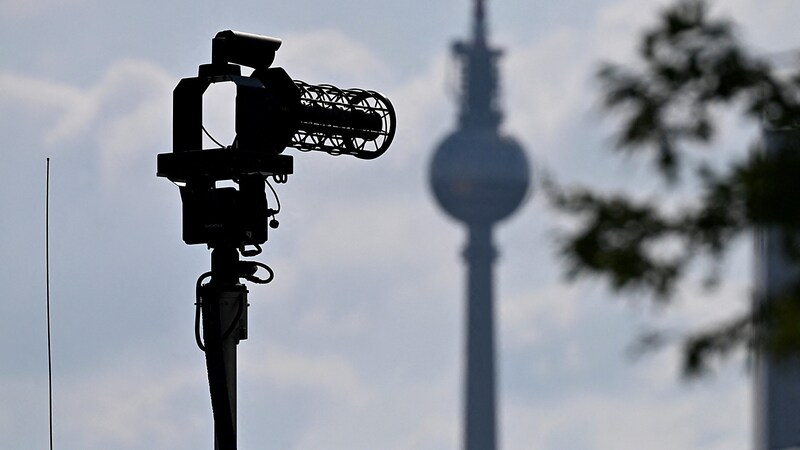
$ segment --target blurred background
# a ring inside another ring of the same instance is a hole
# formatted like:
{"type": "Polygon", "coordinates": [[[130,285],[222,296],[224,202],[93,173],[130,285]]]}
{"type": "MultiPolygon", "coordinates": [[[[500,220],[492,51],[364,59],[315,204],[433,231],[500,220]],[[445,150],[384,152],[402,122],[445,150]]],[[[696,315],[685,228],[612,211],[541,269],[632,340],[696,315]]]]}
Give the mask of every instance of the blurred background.
{"type": "MultiPolygon", "coordinates": [[[[274,62],[298,80],[380,90],[394,102],[399,126],[392,149],[377,161],[295,152],[295,173],[279,189],[282,221],[259,257],[277,272],[272,284],[250,288],[249,339],[239,346],[239,442],[242,449],[455,449],[460,444],[464,273],[461,256],[465,230],[438,211],[427,185],[427,168],[436,144],[455,124],[457,66],[450,56],[451,41],[468,36],[472,3],[466,0],[383,2],[360,0],[188,1],[0,0],[0,282],[4,286],[0,309],[0,449],[46,448],[48,440],[45,290],[45,157],[51,157],[51,263],[55,444],[60,449],[192,449],[212,447],[211,414],[204,360],[193,338],[194,282],[210,266],[207,248],[182,244],[179,189],[155,175],[156,154],[171,151],[172,88],[210,60],[211,39],[218,30],[233,29],[280,37],[284,42],[274,62]]],[[[572,224],[555,214],[534,188],[528,202],[496,231],[499,444],[503,449],[584,450],[750,449],[751,393],[744,355],[709,376],[689,385],[680,380],[680,348],[670,348],[633,360],[628,349],[638,333],[655,323],[679,333],[747,309],[752,275],[750,243],[739,244],[714,293],[686,283],[669,309],[615,295],[602,283],[568,284],[555,251],[554,235],[572,224]]],[[[611,122],[601,116],[594,73],[600,60],[631,61],[643,27],[653,23],[664,1],[619,0],[508,2],[487,1],[491,41],[507,51],[500,63],[505,130],[524,144],[535,171],[547,170],[562,180],[606,188],[660,189],[645,163],[609,156],[611,122]]],[[[794,24],[800,5],[789,0],[733,0],[711,4],[713,13],[738,20],[742,36],[755,52],[774,53],[798,46],[800,31],[794,24]]],[[[205,127],[222,143],[233,140],[233,90],[216,86],[205,96],[205,127]]],[[[721,146],[743,151],[759,130],[730,118],[721,146]]]]}

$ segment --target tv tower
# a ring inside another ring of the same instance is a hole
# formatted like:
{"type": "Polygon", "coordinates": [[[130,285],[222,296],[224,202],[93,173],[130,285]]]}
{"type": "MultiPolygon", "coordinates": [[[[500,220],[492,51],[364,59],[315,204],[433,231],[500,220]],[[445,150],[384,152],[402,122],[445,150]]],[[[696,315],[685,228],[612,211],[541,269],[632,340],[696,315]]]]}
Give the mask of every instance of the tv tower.
{"type": "MultiPolygon", "coordinates": [[[[800,415],[796,412],[800,401],[800,359],[796,357],[788,358],[778,358],[763,350],[757,354],[754,379],[755,421],[755,450],[785,450],[800,449],[800,415]]],[[[780,296],[792,290],[800,278],[800,267],[787,249],[786,240],[787,231],[778,226],[760,228],[755,232],[756,254],[756,281],[757,303],[779,301],[780,296]]],[[[771,158],[785,158],[800,149],[800,130],[795,126],[779,126],[767,122],[763,133],[766,155],[771,158]]]]}
{"type": "Polygon", "coordinates": [[[436,148],[430,167],[430,185],[438,204],[454,219],[465,224],[468,232],[468,243],[462,255],[467,265],[466,352],[463,436],[464,450],[496,450],[496,423],[493,288],[493,263],[497,254],[492,241],[493,226],[517,210],[529,189],[530,179],[529,166],[523,149],[514,139],[499,132],[502,116],[498,103],[498,78],[497,61],[502,51],[489,46],[484,1],[474,0],[474,7],[471,40],[454,43],[453,52],[460,65],[459,112],[456,127],[436,148]]]}

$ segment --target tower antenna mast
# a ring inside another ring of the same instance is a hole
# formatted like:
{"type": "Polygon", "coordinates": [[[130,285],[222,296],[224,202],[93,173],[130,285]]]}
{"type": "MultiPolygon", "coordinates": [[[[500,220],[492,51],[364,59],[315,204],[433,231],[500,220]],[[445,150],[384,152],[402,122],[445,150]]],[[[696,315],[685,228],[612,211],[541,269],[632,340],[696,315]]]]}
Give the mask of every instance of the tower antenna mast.
{"type": "Polygon", "coordinates": [[[530,177],[526,154],[516,140],[499,132],[502,115],[498,102],[498,79],[497,60],[502,52],[489,46],[484,1],[474,0],[472,41],[454,43],[453,50],[461,66],[459,110],[456,128],[436,147],[431,164],[429,178],[430,186],[439,205],[447,214],[467,227],[468,241],[463,255],[467,266],[466,307],[466,361],[464,373],[463,449],[468,450],[495,450],[497,443],[496,421],[493,265],[497,253],[492,239],[494,226],[517,210],[528,192],[530,177]]]}

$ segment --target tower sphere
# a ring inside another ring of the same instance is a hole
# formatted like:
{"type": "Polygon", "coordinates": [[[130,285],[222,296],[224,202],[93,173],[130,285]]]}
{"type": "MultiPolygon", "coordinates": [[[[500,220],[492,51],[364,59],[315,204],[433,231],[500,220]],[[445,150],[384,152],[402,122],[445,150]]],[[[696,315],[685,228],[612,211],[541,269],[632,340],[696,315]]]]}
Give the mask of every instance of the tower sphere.
{"type": "Polygon", "coordinates": [[[530,174],[528,162],[522,147],[513,138],[502,136],[493,127],[465,128],[460,127],[445,138],[436,148],[430,168],[430,185],[439,204],[451,217],[468,224],[490,224],[501,220],[512,214],[520,205],[528,192],[530,184],[530,174]]]}

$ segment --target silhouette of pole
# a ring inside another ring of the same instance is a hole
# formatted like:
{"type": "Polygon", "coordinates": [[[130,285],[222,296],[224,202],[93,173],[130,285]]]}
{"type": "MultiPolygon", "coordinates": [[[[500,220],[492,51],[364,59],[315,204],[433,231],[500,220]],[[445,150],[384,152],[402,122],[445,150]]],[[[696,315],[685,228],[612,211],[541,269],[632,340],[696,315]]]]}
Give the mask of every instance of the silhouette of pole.
{"type": "MultiPolygon", "coordinates": [[[[756,450],[788,450],[800,448],[800,365],[800,358],[794,357],[778,360],[762,352],[758,356],[755,375],[755,405],[756,417],[755,430],[756,450]]],[[[800,266],[787,255],[784,235],[780,230],[774,228],[758,230],[756,234],[757,284],[757,302],[768,301],[786,289],[792,288],[800,279],[800,266]]],[[[767,155],[772,157],[791,152],[800,151],[800,129],[792,128],[771,128],[767,126],[764,133],[764,138],[767,155]]],[[[785,201],[797,201],[792,198],[785,201]]]]}
{"type": "Polygon", "coordinates": [[[468,267],[467,310],[467,335],[465,384],[466,388],[465,411],[465,448],[470,450],[485,449],[494,449],[496,444],[496,422],[494,332],[493,262],[495,258],[495,250],[492,243],[492,226],[485,224],[469,226],[469,242],[463,255],[468,267]]]}
{"type": "Polygon", "coordinates": [[[240,274],[236,267],[239,262],[239,254],[237,248],[230,246],[221,246],[212,250],[211,265],[211,281],[200,288],[200,298],[203,315],[203,333],[205,340],[205,354],[214,420],[214,432],[215,450],[236,450],[236,383],[237,367],[236,348],[240,340],[246,339],[247,291],[245,286],[239,283],[240,274]]]}
{"type": "Polygon", "coordinates": [[[333,155],[347,154],[362,159],[376,159],[388,149],[395,135],[396,117],[391,102],[376,91],[361,89],[340,89],[329,84],[313,85],[292,79],[284,69],[271,66],[282,42],[277,38],[224,29],[213,37],[211,63],[198,66],[198,76],[181,79],[173,93],[173,151],[158,155],[156,175],[168,179],[179,187],[183,210],[183,240],[188,245],[203,244],[212,249],[210,271],[201,275],[196,282],[195,341],[205,355],[214,423],[214,449],[219,450],[236,450],[236,345],[247,337],[247,290],[240,280],[266,285],[273,280],[274,272],[265,264],[238,258],[258,256],[267,240],[268,229],[279,227],[280,200],[269,182],[285,183],[293,172],[293,157],[281,154],[286,147],[327,152],[333,155]],[[202,132],[219,145],[206,131],[203,122],[203,95],[210,85],[219,82],[230,82],[236,86],[235,140],[231,146],[203,150],[202,132]],[[267,186],[275,197],[277,209],[271,209],[266,194],[267,186]],[[242,66],[254,69],[250,75],[242,76],[242,66]],[[231,181],[237,186],[218,185],[217,181],[231,181]],[[256,274],[265,272],[269,275],[265,279],[256,274]]]}
{"type": "Polygon", "coordinates": [[[458,121],[456,128],[436,148],[430,168],[430,186],[441,208],[452,217],[465,225],[468,232],[468,242],[464,252],[464,259],[467,266],[466,339],[466,360],[464,378],[464,450],[495,450],[497,443],[497,428],[496,424],[493,263],[497,255],[491,240],[494,224],[511,215],[520,205],[528,190],[530,178],[527,160],[521,146],[513,139],[500,133],[499,128],[502,118],[497,99],[498,81],[496,62],[501,52],[488,45],[485,8],[483,0],[474,0],[472,41],[455,43],[453,50],[461,65],[461,76],[458,121]]]}

